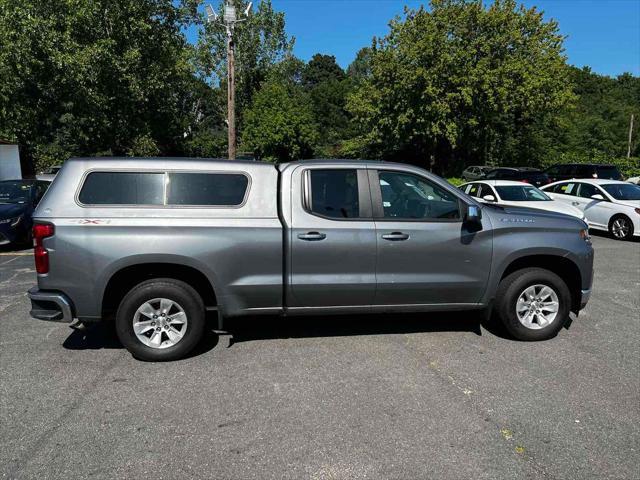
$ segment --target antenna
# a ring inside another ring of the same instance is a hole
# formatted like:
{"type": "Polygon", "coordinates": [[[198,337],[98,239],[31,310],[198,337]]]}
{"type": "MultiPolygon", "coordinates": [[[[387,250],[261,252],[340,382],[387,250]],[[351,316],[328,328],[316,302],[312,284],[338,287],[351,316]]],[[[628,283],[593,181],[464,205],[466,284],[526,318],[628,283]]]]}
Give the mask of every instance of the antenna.
{"type": "Polygon", "coordinates": [[[205,9],[207,16],[207,21],[210,22],[217,20],[217,15],[215,11],[211,6],[212,5],[207,5],[206,4],[205,9]]]}

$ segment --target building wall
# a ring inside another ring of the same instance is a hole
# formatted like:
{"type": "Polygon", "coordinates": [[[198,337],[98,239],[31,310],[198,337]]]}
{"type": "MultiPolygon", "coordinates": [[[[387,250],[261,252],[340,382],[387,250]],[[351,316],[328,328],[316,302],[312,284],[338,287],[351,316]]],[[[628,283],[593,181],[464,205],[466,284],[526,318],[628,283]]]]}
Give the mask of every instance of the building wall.
{"type": "Polygon", "coordinates": [[[22,178],[21,164],[20,163],[19,149],[17,145],[6,145],[2,144],[0,147],[0,180],[14,179],[18,179],[22,178]]]}

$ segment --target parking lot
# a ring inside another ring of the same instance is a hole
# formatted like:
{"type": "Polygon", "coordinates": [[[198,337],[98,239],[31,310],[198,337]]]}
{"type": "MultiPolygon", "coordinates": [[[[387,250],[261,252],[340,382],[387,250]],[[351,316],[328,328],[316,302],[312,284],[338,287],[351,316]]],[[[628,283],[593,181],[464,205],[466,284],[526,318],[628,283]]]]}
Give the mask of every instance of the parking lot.
{"type": "Polygon", "coordinates": [[[89,477],[108,478],[435,478],[439,479],[554,478],[640,479],[640,242],[617,242],[605,236],[593,237],[596,254],[594,293],[586,311],[554,340],[527,344],[507,339],[501,329],[471,313],[392,316],[276,319],[265,318],[232,323],[233,341],[210,334],[194,356],[179,362],[159,364],[137,362],[119,344],[110,327],[98,327],[84,334],[62,325],[30,320],[26,290],[36,282],[30,251],[0,253],[0,470],[3,478],[89,477]]]}

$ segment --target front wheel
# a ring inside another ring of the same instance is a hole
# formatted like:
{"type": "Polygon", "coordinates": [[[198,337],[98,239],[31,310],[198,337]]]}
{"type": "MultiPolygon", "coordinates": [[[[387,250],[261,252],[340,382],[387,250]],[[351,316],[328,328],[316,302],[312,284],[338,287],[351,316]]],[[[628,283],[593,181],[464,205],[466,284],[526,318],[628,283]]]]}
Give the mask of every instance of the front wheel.
{"type": "Polygon", "coordinates": [[[502,280],[499,286],[496,299],[498,315],[508,331],[517,339],[527,341],[545,340],[554,337],[565,324],[569,317],[571,302],[571,295],[565,282],[556,274],[548,270],[537,268],[530,268],[513,272],[502,280]]]}
{"type": "Polygon", "coordinates": [[[116,315],[116,332],[122,344],[138,359],[152,361],[176,360],[185,356],[195,347],[202,337],[205,323],[205,309],[201,298],[193,288],[184,282],[172,279],[153,279],[138,284],[123,298],[116,315]]]}
{"type": "Polygon", "coordinates": [[[629,218],[623,215],[619,215],[612,218],[609,223],[609,231],[611,235],[615,238],[619,240],[629,240],[633,235],[633,224],[629,218]]]}

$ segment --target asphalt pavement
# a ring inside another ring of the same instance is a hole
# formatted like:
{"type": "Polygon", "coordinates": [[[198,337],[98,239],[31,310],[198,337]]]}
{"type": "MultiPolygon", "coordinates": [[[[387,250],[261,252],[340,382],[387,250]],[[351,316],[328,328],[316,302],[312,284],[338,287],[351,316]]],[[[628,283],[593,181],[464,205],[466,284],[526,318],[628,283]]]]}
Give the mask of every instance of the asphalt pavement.
{"type": "Polygon", "coordinates": [[[137,361],[119,345],[112,328],[103,325],[83,334],[64,325],[31,320],[26,292],[36,281],[31,253],[0,252],[0,477],[5,478],[66,478],[383,479],[640,479],[640,242],[621,242],[599,235],[593,238],[596,255],[594,291],[588,308],[553,340],[529,344],[508,339],[501,329],[470,313],[361,317],[265,318],[231,322],[232,342],[211,332],[195,354],[182,361],[156,364],[137,361]]]}

